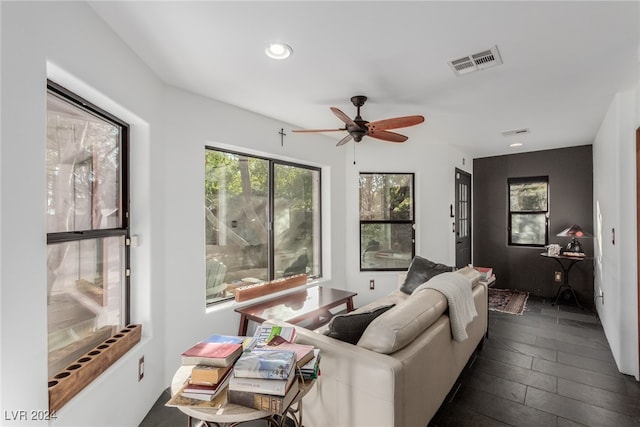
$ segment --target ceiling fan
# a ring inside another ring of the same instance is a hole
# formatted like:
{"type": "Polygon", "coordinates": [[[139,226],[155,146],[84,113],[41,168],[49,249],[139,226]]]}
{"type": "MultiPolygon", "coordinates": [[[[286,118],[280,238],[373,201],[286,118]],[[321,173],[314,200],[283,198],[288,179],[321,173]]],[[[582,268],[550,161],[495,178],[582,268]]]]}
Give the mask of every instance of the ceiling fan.
{"type": "Polygon", "coordinates": [[[390,142],[401,143],[406,141],[408,137],[397,133],[388,131],[390,129],[395,129],[412,126],[424,122],[424,117],[420,115],[407,116],[380,120],[371,122],[362,119],[360,112],[360,108],[367,101],[367,97],[362,95],[352,96],[351,101],[357,109],[356,117],[352,119],[339,109],[335,107],[330,107],[330,109],[339,119],[345,123],[345,127],[337,129],[294,130],[292,132],[322,132],[347,131],[349,134],[338,142],[336,146],[340,146],[352,140],[360,142],[364,136],[367,136],[390,142]]]}

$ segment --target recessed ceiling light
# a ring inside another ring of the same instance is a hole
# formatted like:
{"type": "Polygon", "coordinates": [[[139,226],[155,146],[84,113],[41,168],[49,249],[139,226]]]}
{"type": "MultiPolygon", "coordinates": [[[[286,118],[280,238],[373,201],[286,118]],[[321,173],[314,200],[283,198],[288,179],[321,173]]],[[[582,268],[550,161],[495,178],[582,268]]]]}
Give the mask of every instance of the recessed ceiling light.
{"type": "Polygon", "coordinates": [[[517,143],[513,143],[509,145],[509,146],[513,148],[518,147],[524,146],[522,145],[524,144],[519,142],[517,143]]]}
{"type": "Polygon", "coordinates": [[[279,43],[269,43],[265,49],[265,54],[269,57],[273,59],[285,59],[289,57],[292,53],[292,48],[286,44],[277,42],[279,43]]]}

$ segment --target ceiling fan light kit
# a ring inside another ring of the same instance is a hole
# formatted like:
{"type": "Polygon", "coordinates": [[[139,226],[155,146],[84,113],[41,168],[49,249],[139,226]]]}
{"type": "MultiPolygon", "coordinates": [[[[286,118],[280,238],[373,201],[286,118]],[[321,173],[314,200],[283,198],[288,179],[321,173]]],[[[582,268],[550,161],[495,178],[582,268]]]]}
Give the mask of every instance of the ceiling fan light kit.
{"type": "Polygon", "coordinates": [[[352,140],[359,143],[366,136],[389,142],[400,143],[407,141],[408,137],[388,130],[407,127],[419,124],[424,122],[424,117],[420,115],[407,116],[387,119],[371,122],[365,120],[361,117],[360,108],[364,105],[368,98],[362,94],[351,97],[351,102],[357,109],[356,117],[352,119],[342,111],[336,107],[330,107],[330,110],[345,124],[345,128],[333,129],[293,130],[293,132],[321,132],[346,131],[348,134],[337,143],[337,146],[341,146],[352,140]]]}

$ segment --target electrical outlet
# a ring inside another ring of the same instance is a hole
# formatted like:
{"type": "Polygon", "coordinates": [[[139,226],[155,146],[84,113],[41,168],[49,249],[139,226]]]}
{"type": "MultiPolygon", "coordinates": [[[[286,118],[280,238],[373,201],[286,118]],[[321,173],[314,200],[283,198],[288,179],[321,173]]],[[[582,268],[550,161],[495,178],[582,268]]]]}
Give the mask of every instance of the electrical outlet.
{"type": "Polygon", "coordinates": [[[374,279],[370,279],[369,284],[370,291],[371,289],[372,291],[375,287],[375,281],[374,279]]]}
{"type": "Polygon", "coordinates": [[[554,281],[557,282],[562,282],[562,272],[558,271],[555,271],[554,274],[554,281]]]}
{"type": "Polygon", "coordinates": [[[138,373],[138,381],[140,381],[143,379],[144,375],[144,356],[143,356],[139,358],[138,373]]]}

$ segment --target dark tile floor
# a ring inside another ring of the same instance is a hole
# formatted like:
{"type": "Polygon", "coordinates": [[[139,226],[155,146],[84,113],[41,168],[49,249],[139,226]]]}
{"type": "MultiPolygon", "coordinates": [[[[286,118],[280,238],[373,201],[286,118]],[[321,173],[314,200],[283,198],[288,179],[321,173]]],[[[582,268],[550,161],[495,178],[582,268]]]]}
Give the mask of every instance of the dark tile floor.
{"type": "MultiPolygon", "coordinates": [[[[634,378],[618,373],[601,325],[593,313],[568,306],[552,306],[549,300],[530,296],[524,315],[520,316],[491,312],[489,338],[480,352],[461,376],[458,383],[428,427],[457,426],[551,426],[555,427],[588,426],[608,427],[640,426],[640,385],[634,378]]],[[[187,426],[186,416],[176,409],[163,406],[169,398],[168,390],[161,395],[139,427],[160,427],[187,426]]],[[[255,422],[242,425],[248,427],[260,427],[265,423],[255,422]]]]}
{"type": "Polygon", "coordinates": [[[552,306],[549,300],[531,296],[524,314],[520,316],[490,312],[489,338],[468,369],[461,376],[459,382],[428,427],[455,426],[616,426],[640,426],[640,385],[634,378],[618,372],[601,325],[594,313],[571,306],[552,306]]]}

